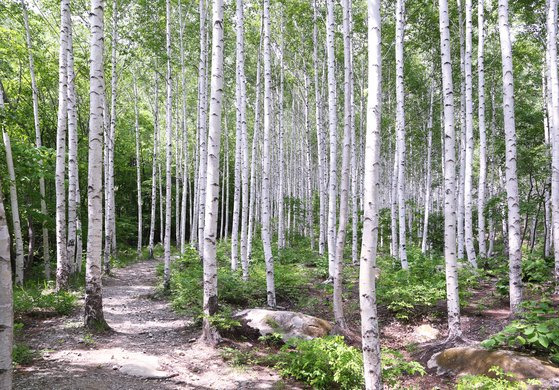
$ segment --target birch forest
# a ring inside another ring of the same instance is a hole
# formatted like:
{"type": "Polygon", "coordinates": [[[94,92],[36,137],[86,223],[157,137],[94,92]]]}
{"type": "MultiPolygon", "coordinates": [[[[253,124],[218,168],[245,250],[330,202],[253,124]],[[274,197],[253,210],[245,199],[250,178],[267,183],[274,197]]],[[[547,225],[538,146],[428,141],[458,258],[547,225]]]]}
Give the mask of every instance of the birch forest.
{"type": "Polygon", "coordinates": [[[558,0],[0,0],[0,307],[0,390],[63,389],[548,389],[559,388],[559,147],[558,0]]]}

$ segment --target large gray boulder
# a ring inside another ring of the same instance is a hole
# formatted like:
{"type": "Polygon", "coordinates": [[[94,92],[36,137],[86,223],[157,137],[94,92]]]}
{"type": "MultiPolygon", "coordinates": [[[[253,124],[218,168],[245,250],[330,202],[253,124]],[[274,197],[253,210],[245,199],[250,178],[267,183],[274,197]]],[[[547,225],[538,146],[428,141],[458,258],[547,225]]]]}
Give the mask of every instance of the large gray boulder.
{"type": "Polygon", "coordinates": [[[546,387],[555,388],[559,385],[559,368],[537,358],[511,351],[498,350],[494,351],[469,347],[457,347],[447,349],[432,356],[428,363],[428,368],[437,368],[437,374],[452,373],[456,375],[463,375],[467,374],[478,375],[484,375],[488,374],[491,367],[496,366],[502,368],[504,372],[512,374],[517,380],[534,379],[539,379],[546,387]]]}
{"type": "Polygon", "coordinates": [[[277,311],[262,309],[246,309],[235,314],[233,318],[241,323],[240,333],[246,336],[255,338],[275,333],[281,335],[282,340],[286,341],[292,338],[311,339],[328,335],[332,330],[332,326],[328,321],[298,312],[286,311],[277,311]]]}

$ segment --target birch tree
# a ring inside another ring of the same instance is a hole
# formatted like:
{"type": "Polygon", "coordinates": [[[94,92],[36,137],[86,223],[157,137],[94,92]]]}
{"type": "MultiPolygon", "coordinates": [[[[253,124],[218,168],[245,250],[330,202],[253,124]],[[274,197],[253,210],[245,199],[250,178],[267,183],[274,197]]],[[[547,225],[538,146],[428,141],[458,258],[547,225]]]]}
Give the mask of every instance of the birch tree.
{"type": "Polygon", "coordinates": [[[318,34],[317,17],[318,9],[317,0],[313,0],[313,58],[315,99],[315,122],[317,138],[318,160],[317,164],[318,172],[319,209],[319,254],[323,256],[326,243],[326,234],[325,230],[326,222],[326,181],[325,174],[326,168],[325,164],[324,147],[325,140],[322,125],[322,104],[319,86],[318,41],[318,34]]]}
{"type": "Polygon", "coordinates": [[[521,220],[519,207],[520,205],[516,164],[517,159],[516,146],[516,134],[514,108],[514,83],[512,59],[512,46],[510,36],[510,29],[508,13],[508,0],[498,0],[498,15],[499,35],[501,47],[503,85],[503,109],[506,152],[505,174],[508,212],[509,274],[509,293],[511,314],[516,315],[521,309],[520,304],[522,300],[522,286],[521,263],[522,259],[521,248],[521,220]]]}
{"type": "Polygon", "coordinates": [[[248,142],[246,118],[246,82],[244,66],[244,19],[243,0],[237,0],[236,23],[237,21],[237,64],[240,87],[238,99],[238,107],[240,119],[241,131],[241,182],[242,190],[241,221],[241,262],[243,278],[248,280],[248,261],[247,250],[248,228],[249,196],[249,161],[248,142]]]}
{"type": "Polygon", "coordinates": [[[55,183],[56,199],[56,219],[57,257],[56,286],[57,290],[65,290],[68,286],[68,279],[70,271],[67,255],[66,216],[66,195],[65,182],[66,160],[67,111],[67,55],[68,25],[70,8],[69,0],[62,0],[60,5],[61,9],[59,61],[59,92],[56,149],[55,183]]]}
{"type": "Polygon", "coordinates": [[[397,188],[398,206],[398,222],[399,244],[399,258],[401,263],[402,269],[406,270],[409,268],[407,259],[406,244],[406,225],[405,220],[406,216],[405,179],[405,162],[406,150],[405,139],[406,135],[405,130],[404,89],[404,39],[405,17],[405,0],[397,0],[396,7],[396,99],[396,112],[398,171],[398,184],[397,188]]]}
{"type": "Polygon", "coordinates": [[[172,86],[171,63],[171,9],[170,0],[166,0],[166,46],[167,62],[166,85],[166,184],[165,217],[164,263],[164,289],[168,290],[170,286],[170,272],[171,238],[172,188],[172,178],[171,174],[172,156],[172,86]]]}
{"type": "Polygon", "coordinates": [[[556,40],[557,28],[557,0],[549,0],[549,5],[547,17],[547,70],[549,74],[549,80],[548,91],[550,104],[549,126],[550,130],[551,150],[552,163],[551,184],[552,226],[553,248],[555,262],[554,273],[556,286],[555,291],[559,290],[559,77],[557,71],[557,44],[556,40]]]}
{"type": "Polygon", "coordinates": [[[485,77],[484,54],[485,37],[484,14],[484,4],[485,0],[478,0],[478,42],[477,61],[478,83],[478,116],[479,138],[479,168],[477,213],[478,211],[478,237],[479,253],[480,257],[486,257],[487,252],[486,247],[486,237],[484,209],[485,209],[485,202],[487,167],[486,155],[487,149],[485,117],[485,77]]]}
{"type": "Polygon", "coordinates": [[[88,226],[87,249],[85,295],[85,309],[84,318],[85,326],[91,329],[100,329],[108,327],[105,321],[103,313],[101,269],[103,219],[102,214],[102,179],[103,160],[102,156],[103,148],[103,97],[104,93],[103,47],[104,32],[103,11],[103,0],[92,0],[89,21],[91,30],[90,53],[90,108],[89,131],[88,182],[88,226]]]}
{"type": "Polygon", "coordinates": [[[451,48],[448,6],[447,0],[439,0],[439,22],[441,53],[442,87],[444,106],[444,194],[444,246],[448,325],[448,339],[453,340],[460,337],[462,333],[460,325],[460,309],[458,291],[458,280],[456,248],[456,210],[455,187],[455,156],[454,104],[452,72],[451,48]]]}
{"type": "Polygon", "coordinates": [[[424,216],[422,235],[422,242],[421,249],[422,253],[426,253],[427,249],[427,243],[429,219],[429,209],[431,197],[431,165],[432,143],[433,112],[434,90],[434,83],[432,79],[430,89],[430,98],[428,119],[427,126],[427,153],[426,168],[425,191],[424,216]]]}
{"type": "Polygon", "coordinates": [[[206,144],[207,140],[206,127],[207,116],[206,115],[207,100],[206,59],[206,17],[205,0],[199,1],[200,25],[200,52],[198,82],[198,119],[199,153],[198,185],[197,194],[198,202],[197,241],[195,236],[193,241],[199,249],[203,246],[204,235],[206,183],[207,149],[206,144]]]}
{"type": "Polygon", "coordinates": [[[343,312],[343,304],[342,295],[343,289],[342,282],[343,254],[345,245],[346,227],[348,220],[348,210],[349,192],[350,164],[351,124],[352,120],[351,116],[352,112],[351,107],[351,62],[350,39],[350,0],[342,0],[343,16],[344,61],[344,130],[340,190],[339,226],[338,226],[334,269],[333,282],[334,290],[333,295],[334,313],[336,326],[343,330],[347,328],[343,312]]]}
{"type": "Polygon", "coordinates": [[[68,37],[67,42],[67,110],[68,122],[67,121],[68,130],[68,208],[67,253],[67,260],[72,273],[76,272],[76,249],[77,227],[77,209],[79,206],[79,198],[77,198],[78,174],[78,149],[77,116],[75,80],[72,26],[70,10],[67,14],[68,37]]]}
{"type": "MultiPolygon", "coordinates": [[[[23,242],[19,209],[16,181],[10,138],[5,129],[3,129],[3,138],[6,155],[6,162],[8,170],[9,179],[10,197],[12,217],[13,227],[15,242],[15,281],[17,285],[23,285],[24,277],[24,263],[23,242]]],[[[7,259],[11,259],[9,255],[7,259]]]]}
{"type": "Polygon", "coordinates": [[[158,141],[159,137],[158,132],[159,123],[158,116],[158,74],[155,70],[154,83],[154,103],[153,107],[154,115],[154,130],[153,141],[152,164],[152,178],[151,201],[150,226],[149,245],[149,257],[153,258],[154,243],[155,237],[156,206],[157,204],[157,171],[158,141]]]}
{"type": "Polygon", "coordinates": [[[139,257],[141,255],[143,239],[142,238],[142,203],[143,205],[142,196],[141,167],[140,140],[139,115],[138,110],[138,96],[136,76],[134,73],[133,80],[134,102],[134,115],[135,135],[136,157],[137,191],[137,208],[138,222],[137,253],[139,257]]]}
{"type": "MultiPolygon", "coordinates": [[[[12,390],[12,376],[13,368],[12,358],[13,336],[13,308],[12,285],[12,275],[10,257],[10,237],[2,195],[0,193],[0,288],[2,292],[0,295],[0,388],[8,390],[12,390]]],[[[0,90],[0,100],[2,93],[0,90]]]]}
{"type": "MultiPolygon", "coordinates": [[[[27,8],[25,0],[21,0],[24,24],[26,35],[26,43],[28,51],[30,76],[31,80],[33,112],[35,135],[35,144],[37,148],[42,148],[42,141],[39,117],[39,103],[38,90],[35,73],[33,50],[29,25],[27,8]]],[[[50,278],[50,260],[49,237],[48,230],[45,220],[42,224],[43,258],[45,270],[45,277],[48,281],[50,278]]],[[[39,178],[39,188],[41,200],[40,205],[42,214],[45,218],[48,216],[45,197],[45,180],[42,174],[39,178]]],[[[43,161],[40,160],[38,165],[43,166],[43,161]]]]}
{"type": "Polygon", "coordinates": [[[216,344],[219,338],[217,331],[210,321],[210,316],[215,315],[218,309],[217,294],[217,275],[216,242],[219,183],[219,159],[221,127],[221,119],[223,88],[223,53],[224,47],[223,28],[223,0],[213,0],[212,35],[211,88],[209,122],[207,170],[204,233],[204,243],[202,256],[203,262],[203,283],[204,287],[203,300],[204,315],[202,337],[207,344],[216,344]]]}
{"type": "Polygon", "coordinates": [[[473,163],[474,146],[473,123],[472,78],[472,4],[472,0],[466,0],[465,6],[466,22],[465,51],[464,59],[465,81],[466,120],[465,124],[466,138],[465,168],[464,187],[464,235],[467,258],[470,264],[477,269],[477,263],[473,240],[472,199],[473,163]]]}
{"type": "Polygon", "coordinates": [[[329,268],[329,279],[333,279],[334,275],[336,236],[336,209],[337,187],[337,124],[336,91],[335,59],[334,46],[335,19],[334,18],[334,0],[327,0],[327,17],[326,21],[327,43],[328,81],[328,98],[329,120],[329,131],[330,153],[329,164],[328,219],[328,246],[329,268]]]}
{"type": "Polygon", "coordinates": [[[280,40],[278,53],[279,59],[279,80],[278,107],[279,105],[278,122],[278,178],[277,188],[278,196],[278,210],[277,241],[278,249],[283,249],[285,246],[285,229],[284,224],[285,220],[284,215],[284,182],[285,178],[284,149],[284,130],[283,119],[284,91],[284,35],[283,9],[280,9],[280,40]]]}
{"type": "Polygon", "coordinates": [[[267,304],[272,308],[276,306],[276,301],[274,275],[274,261],[271,248],[270,214],[270,142],[272,97],[271,90],[270,29],[270,5],[269,0],[264,0],[263,11],[264,41],[263,39],[264,53],[264,105],[263,109],[264,115],[262,160],[262,178],[261,201],[261,232],[263,244],[266,268],[267,304]]]}
{"type": "Polygon", "coordinates": [[[380,345],[379,336],[378,317],[376,301],[376,286],[375,275],[377,268],[376,264],[379,214],[378,210],[379,206],[380,174],[381,105],[382,101],[381,48],[381,29],[380,0],[369,0],[368,5],[368,80],[366,145],[364,159],[364,195],[363,236],[361,246],[359,285],[360,309],[365,389],[370,390],[382,389],[380,345]]]}

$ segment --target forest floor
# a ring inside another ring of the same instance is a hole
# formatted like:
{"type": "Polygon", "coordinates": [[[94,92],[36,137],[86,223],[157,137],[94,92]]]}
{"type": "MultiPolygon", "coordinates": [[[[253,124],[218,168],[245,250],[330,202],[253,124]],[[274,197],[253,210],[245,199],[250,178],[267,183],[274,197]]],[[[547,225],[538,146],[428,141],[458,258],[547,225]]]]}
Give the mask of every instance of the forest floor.
{"type": "Polygon", "coordinates": [[[177,315],[170,308],[168,302],[154,297],[155,287],[157,283],[156,268],[157,261],[142,261],[120,269],[115,269],[113,275],[104,279],[103,293],[105,318],[113,331],[93,335],[83,327],[83,298],[77,309],[68,317],[54,317],[38,318],[30,315],[23,319],[25,326],[21,341],[36,351],[33,361],[28,365],[19,366],[15,372],[14,388],[22,390],[41,389],[71,390],[84,389],[98,390],[111,389],[127,390],[162,389],[299,389],[299,385],[281,378],[278,373],[269,368],[260,366],[232,367],[223,360],[218,349],[211,348],[198,341],[200,330],[194,323],[195,319],[177,315]]]}

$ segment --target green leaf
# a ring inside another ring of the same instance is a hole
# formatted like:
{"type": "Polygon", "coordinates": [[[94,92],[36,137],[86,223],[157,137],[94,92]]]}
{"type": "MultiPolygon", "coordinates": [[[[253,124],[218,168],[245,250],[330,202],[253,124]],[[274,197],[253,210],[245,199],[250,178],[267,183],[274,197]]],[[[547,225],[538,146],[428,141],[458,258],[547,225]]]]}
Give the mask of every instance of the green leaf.
{"type": "Polygon", "coordinates": [[[545,348],[548,348],[549,346],[549,341],[546,336],[542,335],[541,334],[538,338],[538,342],[545,348]]]}

